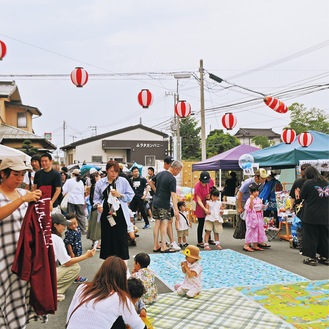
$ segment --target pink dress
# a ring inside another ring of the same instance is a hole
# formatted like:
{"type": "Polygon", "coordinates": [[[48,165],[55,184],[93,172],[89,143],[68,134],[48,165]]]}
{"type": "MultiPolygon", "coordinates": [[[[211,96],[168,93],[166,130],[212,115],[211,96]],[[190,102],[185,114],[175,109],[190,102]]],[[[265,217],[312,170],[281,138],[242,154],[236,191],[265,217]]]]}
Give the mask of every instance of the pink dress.
{"type": "Polygon", "coordinates": [[[260,243],[267,241],[267,239],[264,228],[264,222],[263,213],[262,206],[263,208],[262,200],[258,197],[253,200],[253,209],[250,209],[250,198],[246,201],[245,208],[246,214],[245,218],[246,224],[246,228],[245,243],[247,244],[255,242],[260,243]]]}

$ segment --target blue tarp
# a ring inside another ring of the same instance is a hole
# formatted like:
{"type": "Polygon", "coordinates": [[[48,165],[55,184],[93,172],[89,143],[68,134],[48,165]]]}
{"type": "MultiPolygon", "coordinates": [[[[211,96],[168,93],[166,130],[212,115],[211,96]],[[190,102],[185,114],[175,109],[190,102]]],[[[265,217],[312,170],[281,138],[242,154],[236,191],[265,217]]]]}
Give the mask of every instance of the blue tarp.
{"type": "Polygon", "coordinates": [[[261,167],[284,168],[290,168],[294,167],[299,164],[299,160],[308,160],[329,159],[329,135],[315,131],[309,131],[312,135],[314,139],[311,145],[307,147],[302,147],[298,142],[297,137],[294,142],[290,144],[281,143],[274,146],[250,153],[254,158],[254,162],[259,164],[261,167]]]}
{"type": "Polygon", "coordinates": [[[199,162],[192,165],[192,171],[215,171],[220,169],[223,170],[241,170],[238,162],[240,157],[245,154],[249,154],[259,149],[256,147],[251,146],[242,144],[222,153],[205,160],[206,161],[199,162]]]}

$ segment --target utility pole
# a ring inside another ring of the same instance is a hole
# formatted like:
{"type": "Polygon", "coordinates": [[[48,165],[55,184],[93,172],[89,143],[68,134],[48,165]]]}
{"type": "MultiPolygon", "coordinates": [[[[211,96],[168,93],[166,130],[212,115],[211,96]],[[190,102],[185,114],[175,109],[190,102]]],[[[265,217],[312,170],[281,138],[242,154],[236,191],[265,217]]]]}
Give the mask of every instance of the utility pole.
{"type": "Polygon", "coordinates": [[[88,127],[92,129],[92,136],[97,136],[97,126],[90,126],[88,127]]]}
{"type": "MultiPolygon", "coordinates": [[[[181,161],[181,154],[180,127],[180,119],[175,113],[176,133],[176,154],[177,160],[181,161]]],[[[192,76],[191,75],[190,73],[180,73],[182,74],[177,73],[179,74],[174,74],[174,77],[177,81],[176,91],[175,100],[175,106],[177,105],[180,100],[179,95],[179,79],[188,79],[192,76]]]]}
{"type": "Polygon", "coordinates": [[[202,161],[206,160],[206,142],[205,123],[205,114],[204,95],[204,74],[203,63],[203,59],[200,59],[200,66],[199,70],[200,74],[200,104],[201,124],[201,155],[202,161]]]}
{"type": "Polygon", "coordinates": [[[67,144],[65,142],[66,128],[66,123],[64,119],[63,124],[63,145],[67,144]]]}

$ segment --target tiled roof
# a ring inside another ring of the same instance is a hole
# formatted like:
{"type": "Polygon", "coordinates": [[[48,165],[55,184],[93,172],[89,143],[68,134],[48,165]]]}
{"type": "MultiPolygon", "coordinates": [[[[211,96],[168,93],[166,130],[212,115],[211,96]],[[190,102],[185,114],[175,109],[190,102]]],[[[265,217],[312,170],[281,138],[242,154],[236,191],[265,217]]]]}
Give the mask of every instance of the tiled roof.
{"type": "Polygon", "coordinates": [[[16,100],[20,100],[18,89],[14,81],[0,81],[0,97],[8,97],[12,96],[16,91],[17,93],[15,101],[16,100]]]}
{"type": "Polygon", "coordinates": [[[45,140],[48,145],[52,148],[56,149],[56,146],[42,136],[37,135],[9,125],[5,124],[1,124],[0,127],[0,144],[4,139],[9,140],[7,139],[14,140],[24,140],[28,139],[32,141],[35,140],[45,140]]]}
{"type": "Polygon", "coordinates": [[[280,136],[280,134],[276,133],[271,129],[265,128],[240,128],[234,136],[238,138],[241,137],[247,137],[252,138],[258,136],[263,136],[271,138],[279,138],[280,136]]]}

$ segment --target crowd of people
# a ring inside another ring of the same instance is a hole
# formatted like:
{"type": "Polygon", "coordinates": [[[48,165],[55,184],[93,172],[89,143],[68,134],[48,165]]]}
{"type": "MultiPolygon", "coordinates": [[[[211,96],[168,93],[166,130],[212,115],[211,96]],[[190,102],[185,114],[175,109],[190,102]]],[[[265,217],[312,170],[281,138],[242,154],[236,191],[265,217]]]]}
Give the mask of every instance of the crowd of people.
{"type": "MultiPolygon", "coordinates": [[[[46,313],[36,312],[30,301],[30,294],[35,294],[34,287],[10,270],[17,260],[16,249],[22,234],[21,230],[27,215],[32,220],[38,216],[49,218],[52,227],[47,232],[47,225],[42,223],[46,242],[52,240],[53,255],[47,258],[50,264],[49,271],[54,267],[56,279],[57,302],[64,300],[66,291],[74,282],[79,284],[67,313],[67,328],[93,327],[95,320],[99,328],[146,328],[146,305],[156,302],[158,293],[153,272],[149,270],[150,258],[147,252],[136,254],[131,276],[128,266],[129,255],[128,236],[134,236],[134,213],[140,213],[144,221],[144,230],[153,227],[153,252],[168,253],[182,251],[187,259],[180,265],[186,279],[175,287],[178,295],[193,298],[200,294],[202,287],[202,269],[200,261],[199,248],[222,250],[221,235],[223,228],[223,215],[225,200],[221,199],[220,188],[216,188],[208,171],[201,172],[198,183],[194,186],[194,200],[196,207],[193,214],[197,221],[197,247],[188,243],[189,229],[193,223],[184,201],[178,199],[176,176],[180,174],[184,164],[170,157],[165,158],[163,170],[155,175],[152,167],[148,168],[149,177],[143,178],[138,167],[131,168],[131,178],[125,175],[116,161],[108,161],[104,172],[100,173],[95,168],[90,169],[88,187],[79,170],[74,168],[70,176],[65,169],[61,173],[53,169],[51,155],[46,153],[31,158],[32,169],[16,156],[3,159],[0,165],[0,245],[2,252],[0,256],[0,270],[2,281],[0,289],[0,322],[5,324],[5,328],[24,328],[31,319],[46,321],[46,313]],[[80,275],[80,262],[95,256],[97,249],[104,261],[93,279],[89,282],[87,278],[80,275]],[[92,247],[83,254],[81,237],[86,233],[92,247]],[[38,206],[41,202],[46,205],[47,213],[41,215],[38,206]],[[60,204],[67,197],[67,212],[62,210],[60,204]],[[45,187],[49,187],[49,196],[45,192],[45,187]]],[[[301,253],[306,257],[304,264],[314,266],[318,264],[329,265],[329,181],[312,165],[302,165],[302,178],[293,184],[291,209],[297,212],[302,222],[301,253]]],[[[234,171],[229,174],[231,178],[225,181],[224,196],[236,195],[238,219],[245,224],[245,242],[242,249],[247,252],[262,251],[269,246],[264,228],[264,213],[269,212],[277,219],[275,193],[283,189],[273,173],[261,168],[240,184],[234,171]]]]}

